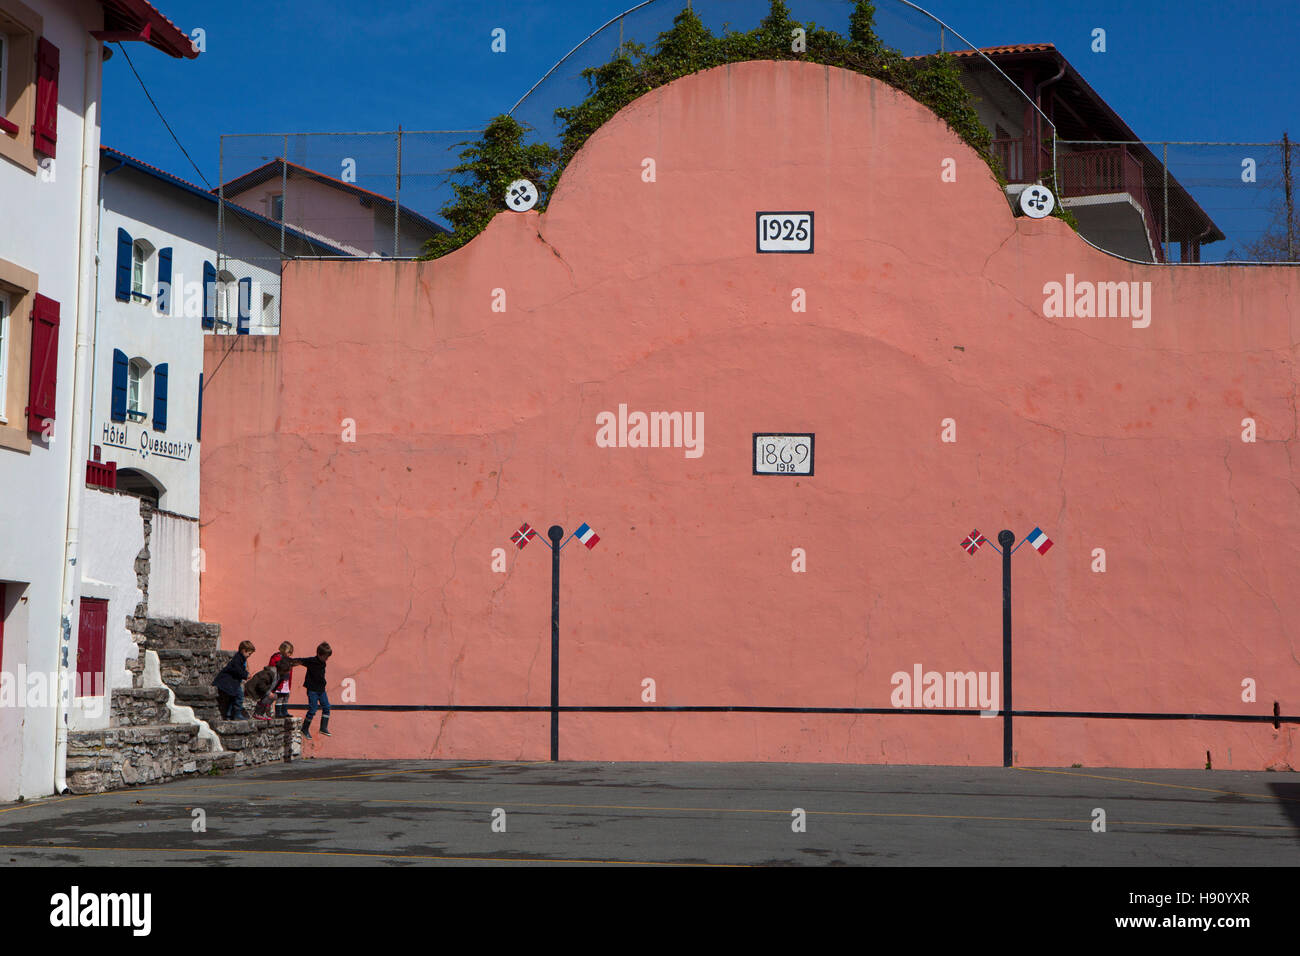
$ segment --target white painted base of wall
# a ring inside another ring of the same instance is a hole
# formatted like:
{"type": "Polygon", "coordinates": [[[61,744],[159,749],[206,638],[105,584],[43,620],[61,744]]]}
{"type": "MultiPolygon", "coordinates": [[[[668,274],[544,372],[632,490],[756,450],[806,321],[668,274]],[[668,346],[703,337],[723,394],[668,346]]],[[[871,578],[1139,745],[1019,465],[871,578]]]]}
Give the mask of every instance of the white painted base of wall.
{"type": "Polygon", "coordinates": [[[168,692],[168,713],[170,722],[186,724],[193,723],[199,726],[199,739],[208,741],[212,753],[224,752],[220,739],[207,722],[196,717],[191,707],[176,704],[174,692],[162,681],[160,674],[160,660],[156,651],[146,650],[144,654],[144,663],[141,675],[142,686],[146,688],[166,687],[168,692]]]}

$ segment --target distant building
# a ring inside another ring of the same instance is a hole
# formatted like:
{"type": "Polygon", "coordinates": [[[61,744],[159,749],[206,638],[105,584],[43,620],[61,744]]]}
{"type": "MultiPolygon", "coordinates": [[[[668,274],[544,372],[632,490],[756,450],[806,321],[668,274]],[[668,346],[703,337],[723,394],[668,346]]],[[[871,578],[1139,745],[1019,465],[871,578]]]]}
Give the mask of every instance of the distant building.
{"type": "Polygon", "coordinates": [[[282,221],[313,238],[342,248],[346,255],[379,258],[420,256],[429,237],[449,232],[437,223],[389,198],[318,172],[278,158],[222,185],[220,192],[225,200],[234,202],[277,222],[282,221]]]}
{"type": "Polygon", "coordinates": [[[1056,161],[1061,171],[1056,190],[1059,200],[1077,219],[1080,234],[1103,249],[1138,261],[1165,262],[1164,238],[1179,245],[1181,261],[1199,262],[1201,245],[1225,239],[1223,233],[1176,179],[1168,177],[1168,223],[1165,216],[1164,165],[1098,94],[1051,43],[987,47],[980,51],[1016,84],[1023,96],[1012,91],[983,57],[970,50],[953,51],[965,68],[963,83],[977,99],[975,108],[983,124],[994,135],[993,148],[1015,193],[1020,185],[1050,178],[1053,170],[1052,135],[1030,104],[1034,104],[1055,124],[1058,140],[1075,141],[1059,147],[1056,161]],[[1079,141],[1094,141],[1096,146],[1080,145],[1079,141]]]}
{"type": "MultiPolygon", "coordinates": [[[[91,481],[151,498],[162,509],[193,518],[199,517],[199,443],[204,334],[277,334],[280,326],[279,276],[278,265],[282,226],[251,211],[227,205],[239,214],[226,217],[222,259],[217,259],[217,198],[213,193],[119,151],[102,146],[100,183],[102,209],[99,252],[102,274],[98,295],[88,471],[91,481]]],[[[285,229],[285,255],[343,256],[344,250],[291,229],[285,229]]]]}

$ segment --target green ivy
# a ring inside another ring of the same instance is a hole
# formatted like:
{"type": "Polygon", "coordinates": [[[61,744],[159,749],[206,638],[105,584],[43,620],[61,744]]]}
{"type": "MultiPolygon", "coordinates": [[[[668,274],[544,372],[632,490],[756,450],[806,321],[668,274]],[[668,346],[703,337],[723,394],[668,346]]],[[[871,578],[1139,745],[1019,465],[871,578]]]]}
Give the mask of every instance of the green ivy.
{"type": "Polygon", "coordinates": [[[506,208],[504,198],[508,185],[515,180],[523,178],[536,184],[546,182],[556,165],[558,154],[555,148],[543,143],[525,144],[523,140],[528,127],[509,116],[502,115],[492,119],[479,141],[457,144],[468,147],[459,154],[461,161],[451,172],[470,175],[466,181],[452,184],[456,199],[442,208],[441,213],[453,227],[453,232],[434,236],[425,243],[425,258],[435,258],[461,247],[482,231],[496,214],[506,208]]]}
{"type": "MultiPolygon", "coordinates": [[[[943,53],[913,60],[884,45],[874,31],[874,4],[859,0],[851,13],[848,38],[812,23],[799,24],[782,0],[771,0],[769,13],[753,31],[712,34],[690,7],[679,12],[671,28],[658,37],[651,52],[635,41],[624,42],[608,63],[583,70],[590,94],[579,104],[554,111],[562,126],[558,150],[542,144],[524,145],[525,127],[509,116],[497,116],[480,139],[459,154],[463,162],[452,172],[470,174],[467,181],[454,185],[455,199],[440,211],[456,231],[427,241],[425,258],[435,258],[464,245],[484,228],[494,215],[505,209],[505,186],[523,177],[539,185],[541,194],[536,208],[544,210],[564,170],[592,134],[628,104],[644,94],[680,78],[719,65],[754,60],[800,60],[845,68],[886,82],[928,107],[989,164],[1000,185],[1006,185],[1005,174],[991,152],[991,133],[980,123],[971,95],[960,82],[961,72],[955,57],[943,53]],[[806,32],[806,51],[792,51],[793,30],[802,27],[806,32]]],[[[1070,215],[1058,205],[1062,218],[1070,215]]]]}
{"type": "Polygon", "coordinates": [[[1060,202],[1060,192],[1057,187],[1055,171],[1050,169],[1042,177],[1042,183],[1058,198],[1055,207],[1051,215],[1062,220],[1077,232],[1079,228],[1077,219],[1070,210],[1064,207],[1060,202]]]}

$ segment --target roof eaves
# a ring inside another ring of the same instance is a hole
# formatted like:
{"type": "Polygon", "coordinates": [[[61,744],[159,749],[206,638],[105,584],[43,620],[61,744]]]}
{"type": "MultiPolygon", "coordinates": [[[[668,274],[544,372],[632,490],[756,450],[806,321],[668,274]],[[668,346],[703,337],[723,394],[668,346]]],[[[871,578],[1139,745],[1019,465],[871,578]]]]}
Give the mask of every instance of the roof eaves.
{"type": "MultiPolygon", "coordinates": [[[[221,200],[212,192],[197,186],[161,169],[101,143],[101,153],[128,166],[213,204],[221,202],[237,211],[239,215],[244,216],[280,231],[282,224],[245,207],[227,200],[221,200]]],[[[296,239],[315,247],[323,248],[327,254],[335,256],[356,257],[330,243],[305,233],[291,226],[283,225],[284,231],[296,239]]]]}
{"type": "Polygon", "coordinates": [[[142,41],[176,58],[192,59],[198,57],[198,51],[188,35],[147,0],[99,0],[105,14],[104,29],[100,31],[92,31],[92,35],[104,41],[142,41]]]}
{"type": "MultiPolygon", "coordinates": [[[[1106,139],[1130,142],[1143,159],[1165,169],[1161,161],[1100,94],[1094,90],[1061,52],[1052,43],[1032,43],[982,48],[978,51],[971,50],[953,51],[954,55],[971,57],[981,53],[989,57],[1015,57],[1019,55],[1050,54],[1051,58],[1065,70],[1064,78],[1089,100],[1091,104],[1117,132],[1106,139]]],[[[1223,237],[1222,232],[1196,200],[1170,173],[1168,178],[1172,188],[1184,197],[1196,216],[1206,223],[1211,236],[1223,237]]],[[[1219,241],[1216,237],[1206,241],[1219,241]]]]}

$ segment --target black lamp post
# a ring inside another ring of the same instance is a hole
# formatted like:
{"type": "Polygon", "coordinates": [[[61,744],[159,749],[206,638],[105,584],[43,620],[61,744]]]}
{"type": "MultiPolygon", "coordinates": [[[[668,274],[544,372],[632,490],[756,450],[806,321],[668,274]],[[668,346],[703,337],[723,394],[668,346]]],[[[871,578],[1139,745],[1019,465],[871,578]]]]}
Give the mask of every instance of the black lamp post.
{"type": "Polygon", "coordinates": [[[998,534],[998,542],[1001,547],[1003,582],[1003,767],[1012,767],[1012,647],[1011,614],[1011,558],[1015,536],[1012,531],[1004,529],[998,534]]]}
{"type": "Polygon", "coordinates": [[[551,650],[551,712],[550,757],[551,761],[559,761],[559,667],[560,663],[559,642],[559,585],[561,540],[564,534],[563,527],[554,524],[548,530],[552,553],[551,650]]]}

